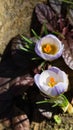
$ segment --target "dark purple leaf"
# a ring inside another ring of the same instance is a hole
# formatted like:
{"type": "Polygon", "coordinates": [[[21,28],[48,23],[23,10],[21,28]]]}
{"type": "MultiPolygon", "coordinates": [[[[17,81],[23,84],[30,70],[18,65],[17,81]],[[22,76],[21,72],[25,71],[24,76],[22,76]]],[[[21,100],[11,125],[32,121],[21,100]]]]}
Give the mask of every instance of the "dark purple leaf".
{"type": "Polygon", "coordinates": [[[48,30],[53,31],[55,29],[56,25],[55,22],[56,24],[56,15],[53,11],[48,5],[42,4],[37,4],[36,9],[35,7],[35,12],[38,19],[41,24],[44,24],[45,23],[47,27],[48,30]]]}
{"type": "Polygon", "coordinates": [[[62,56],[63,57],[65,62],[69,67],[70,68],[73,70],[73,37],[72,39],[71,34],[69,35],[68,33],[68,37],[64,40],[62,41],[64,44],[64,50],[62,56]]]}
{"type": "Polygon", "coordinates": [[[25,74],[27,75],[20,76],[16,78],[15,77],[14,83],[13,81],[11,88],[11,92],[14,93],[12,94],[16,96],[24,93],[29,87],[33,85],[34,82],[33,77],[32,78],[30,74],[25,74]]]}

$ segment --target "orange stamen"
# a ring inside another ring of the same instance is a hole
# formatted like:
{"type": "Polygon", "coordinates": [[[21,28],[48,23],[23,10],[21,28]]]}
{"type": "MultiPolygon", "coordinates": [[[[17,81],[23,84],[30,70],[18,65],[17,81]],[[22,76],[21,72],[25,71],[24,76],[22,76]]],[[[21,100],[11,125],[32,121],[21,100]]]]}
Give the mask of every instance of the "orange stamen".
{"type": "Polygon", "coordinates": [[[43,49],[45,51],[43,52],[49,53],[52,49],[50,45],[48,44],[46,44],[43,49]]]}
{"type": "Polygon", "coordinates": [[[51,83],[55,82],[55,79],[52,77],[50,77],[50,81],[51,83]]]}
{"type": "Polygon", "coordinates": [[[54,86],[56,83],[55,79],[52,77],[50,77],[48,84],[50,87],[54,87],[54,86]]]}
{"type": "Polygon", "coordinates": [[[58,49],[58,48],[55,44],[47,43],[43,43],[42,46],[42,52],[46,53],[47,54],[52,54],[53,55],[57,53],[58,49]]]}

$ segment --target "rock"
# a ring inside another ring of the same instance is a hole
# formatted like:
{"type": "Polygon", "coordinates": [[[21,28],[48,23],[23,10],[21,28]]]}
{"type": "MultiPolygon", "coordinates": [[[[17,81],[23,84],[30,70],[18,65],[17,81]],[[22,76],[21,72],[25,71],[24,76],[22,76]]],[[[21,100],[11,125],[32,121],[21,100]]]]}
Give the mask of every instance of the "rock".
{"type": "Polygon", "coordinates": [[[30,24],[31,22],[31,18],[34,6],[39,2],[43,2],[46,0],[34,0],[36,1],[30,0],[31,1],[27,0],[15,0],[17,1],[13,0],[0,0],[0,54],[3,54],[4,50],[5,50],[6,46],[11,39],[12,38],[16,36],[17,34],[21,34],[23,33],[29,35],[30,24]]]}
{"type": "Polygon", "coordinates": [[[4,128],[4,127],[0,122],[0,130],[3,130],[4,128]]]}

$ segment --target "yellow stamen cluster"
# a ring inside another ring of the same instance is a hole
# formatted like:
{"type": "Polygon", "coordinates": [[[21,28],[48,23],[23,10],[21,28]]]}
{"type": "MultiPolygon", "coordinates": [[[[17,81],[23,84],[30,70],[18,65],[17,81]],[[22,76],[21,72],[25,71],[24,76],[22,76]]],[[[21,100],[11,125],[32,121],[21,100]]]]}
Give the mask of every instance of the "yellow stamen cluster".
{"type": "Polygon", "coordinates": [[[54,87],[54,86],[56,83],[55,79],[52,77],[50,77],[48,84],[48,86],[53,87],[54,87]]]}
{"type": "Polygon", "coordinates": [[[46,44],[43,48],[43,49],[45,53],[49,53],[52,49],[50,45],[48,44],[46,44]]]}
{"type": "Polygon", "coordinates": [[[58,48],[55,44],[45,43],[47,44],[43,44],[42,47],[42,51],[47,54],[52,54],[53,55],[57,53],[58,49],[58,48]]]}

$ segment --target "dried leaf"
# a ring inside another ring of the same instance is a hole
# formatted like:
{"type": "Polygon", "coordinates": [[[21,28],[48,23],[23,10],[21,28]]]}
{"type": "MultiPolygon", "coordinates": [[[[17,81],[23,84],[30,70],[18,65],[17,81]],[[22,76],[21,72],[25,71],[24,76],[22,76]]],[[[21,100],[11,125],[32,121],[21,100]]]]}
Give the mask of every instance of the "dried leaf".
{"type": "Polygon", "coordinates": [[[37,4],[36,9],[35,7],[35,12],[38,19],[41,24],[44,24],[45,23],[47,27],[48,30],[53,31],[56,25],[55,22],[56,24],[56,15],[53,11],[48,5],[42,4],[37,4]]]}

